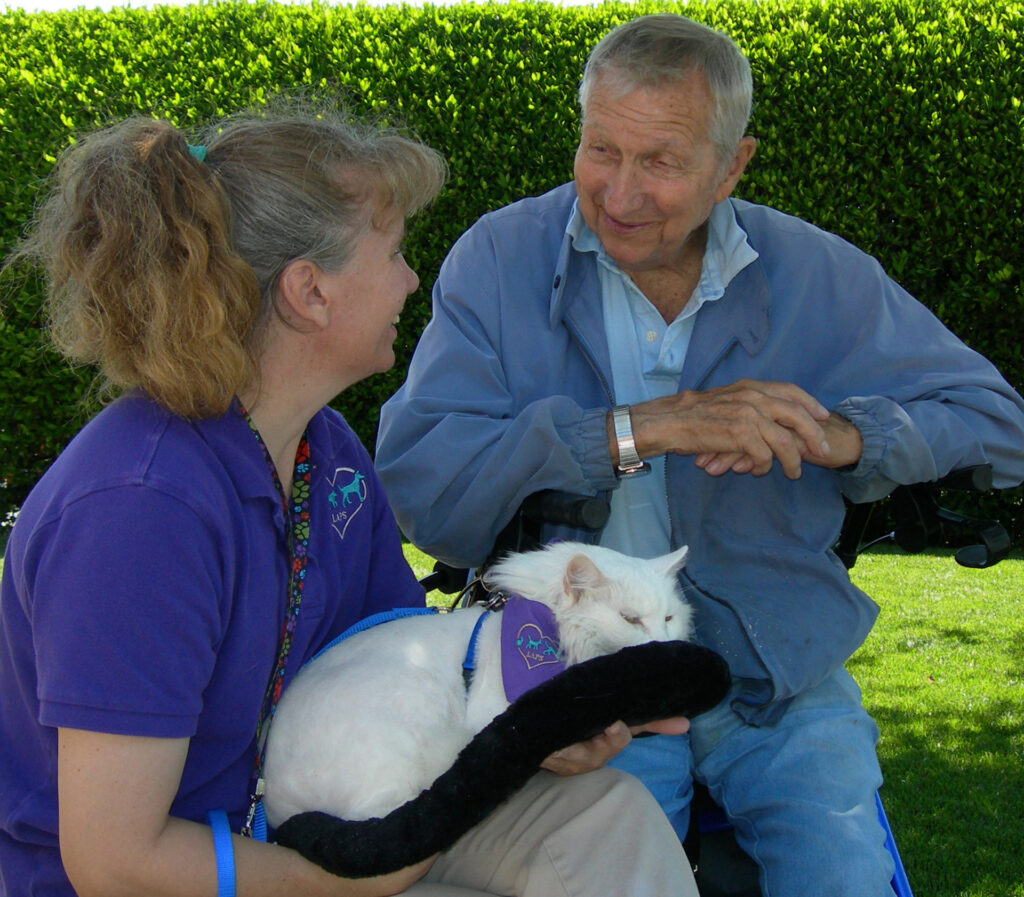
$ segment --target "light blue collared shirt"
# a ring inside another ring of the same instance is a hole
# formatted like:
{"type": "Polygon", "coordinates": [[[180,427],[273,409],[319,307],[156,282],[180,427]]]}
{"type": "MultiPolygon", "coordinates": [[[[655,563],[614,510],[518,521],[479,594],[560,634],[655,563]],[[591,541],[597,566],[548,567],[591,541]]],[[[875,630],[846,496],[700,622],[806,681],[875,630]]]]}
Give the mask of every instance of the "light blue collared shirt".
{"type": "MultiPolygon", "coordinates": [[[[609,346],[616,404],[633,404],[676,393],[698,310],[706,303],[720,299],[732,278],[759,256],[750,245],[728,202],[721,202],[712,209],[700,279],[689,301],[674,321],[668,323],[634,283],[607,254],[575,204],[566,231],[578,252],[596,252],[602,296],[604,324],[609,346]]],[[[670,551],[670,527],[663,456],[650,458],[651,474],[626,479],[612,495],[610,519],[601,537],[601,544],[638,557],[656,557],[670,551]]]]}

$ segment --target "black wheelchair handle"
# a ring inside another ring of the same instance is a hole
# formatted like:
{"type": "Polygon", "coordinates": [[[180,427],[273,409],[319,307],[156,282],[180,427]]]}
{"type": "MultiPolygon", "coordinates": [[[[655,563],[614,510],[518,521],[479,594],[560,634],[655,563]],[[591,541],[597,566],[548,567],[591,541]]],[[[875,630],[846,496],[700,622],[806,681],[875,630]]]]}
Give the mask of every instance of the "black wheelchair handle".
{"type": "Polygon", "coordinates": [[[970,492],[987,492],[993,489],[993,477],[991,464],[986,463],[957,469],[938,479],[934,485],[944,488],[970,492]]]}
{"type": "Polygon", "coordinates": [[[601,529],[607,522],[610,512],[610,506],[607,501],[598,497],[556,490],[543,490],[529,496],[522,504],[522,514],[529,521],[551,524],[563,525],[595,531],[601,529]]]}
{"type": "Polygon", "coordinates": [[[427,593],[436,590],[448,595],[456,594],[460,592],[466,587],[469,570],[465,568],[454,568],[438,560],[434,565],[433,572],[419,580],[420,584],[427,593]]]}

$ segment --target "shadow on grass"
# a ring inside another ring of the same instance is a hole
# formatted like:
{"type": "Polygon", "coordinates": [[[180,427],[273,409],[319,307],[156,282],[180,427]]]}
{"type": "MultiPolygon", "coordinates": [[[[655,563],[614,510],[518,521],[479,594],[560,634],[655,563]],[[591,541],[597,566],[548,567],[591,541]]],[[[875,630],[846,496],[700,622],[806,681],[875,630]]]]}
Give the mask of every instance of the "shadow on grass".
{"type": "MultiPolygon", "coordinates": [[[[868,708],[883,733],[879,751],[886,783],[881,792],[914,892],[925,897],[1007,897],[1024,894],[1024,857],[1021,852],[1024,817],[1021,798],[1024,793],[1024,739],[1021,732],[1021,703],[1008,698],[989,701],[972,709],[956,706],[936,710],[934,698],[926,702],[933,708],[915,715],[902,708],[873,705],[870,692],[866,696],[868,708]]],[[[915,693],[933,686],[919,685],[901,695],[906,703],[917,703],[915,693]]]]}
{"type": "MultiPolygon", "coordinates": [[[[1009,637],[1008,644],[1004,645],[1003,650],[1007,652],[1011,658],[1014,666],[1018,671],[1023,682],[1024,680],[1024,626],[1020,627],[1009,637]]],[[[1021,698],[1022,703],[1024,703],[1024,693],[1022,693],[1021,698]]],[[[1024,758],[1021,763],[1024,764],[1024,758]]]]}
{"type": "Polygon", "coordinates": [[[862,685],[866,706],[882,730],[879,752],[885,781],[881,794],[914,892],[921,897],[1024,897],[1024,612],[1016,567],[966,580],[960,571],[938,567],[915,571],[910,561],[900,563],[896,576],[881,563],[870,571],[884,614],[863,648],[849,661],[849,669],[862,685]]]}
{"type": "Polygon", "coordinates": [[[961,627],[935,627],[935,632],[937,638],[957,643],[969,645],[978,645],[983,643],[984,639],[976,631],[972,631],[961,627]]]}

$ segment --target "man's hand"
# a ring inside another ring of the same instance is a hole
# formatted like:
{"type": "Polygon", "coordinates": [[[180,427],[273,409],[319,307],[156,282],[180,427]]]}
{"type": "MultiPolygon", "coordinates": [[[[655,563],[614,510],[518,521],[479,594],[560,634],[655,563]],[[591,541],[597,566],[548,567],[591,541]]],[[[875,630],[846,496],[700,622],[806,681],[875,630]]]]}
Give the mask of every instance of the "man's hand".
{"type": "Polygon", "coordinates": [[[833,412],[822,424],[829,447],[828,455],[817,455],[810,451],[804,456],[804,460],[814,465],[831,469],[856,465],[860,460],[863,449],[863,441],[859,429],[847,419],[833,412]]]}
{"type": "MultiPolygon", "coordinates": [[[[804,462],[830,469],[856,465],[860,459],[863,447],[862,438],[858,429],[846,419],[832,412],[829,418],[821,422],[829,450],[828,454],[824,455],[815,454],[811,449],[806,447],[802,456],[804,462]]],[[[730,470],[737,473],[751,473],[753,463],[748,457],[735,453],[719,454],[711,454],[699,455],[694,462],[712,476],[718,476],[730,470]]]]}
{"type": "Polygon", "coordinates": [[[787,478],[799,478],[803,461],[825,467],[840,467],[855,463],[860,457],[860,433],[846,420],[830,413],[816,399],[794,384],[745,380],[702,392],[689,391],[631,406],[633,433],[641,458],[670,453],[694,455],[696,465],[715,477],[729,471],[762,475],[769,472],[777,460],[787,478]]]}
{"type": "Polygon", "coordinates": [[[642,726],[629,727],[620,721],[613,724],[602,733],[588,740],[568,747],[552,754],[541,764],[542,768],[563,776],[576,775],[602,767],[631,742],[634,735],[644,732],[663,734],[685,734],[690,728],[689,720],[681,717],[651,722],[642,726]]]}

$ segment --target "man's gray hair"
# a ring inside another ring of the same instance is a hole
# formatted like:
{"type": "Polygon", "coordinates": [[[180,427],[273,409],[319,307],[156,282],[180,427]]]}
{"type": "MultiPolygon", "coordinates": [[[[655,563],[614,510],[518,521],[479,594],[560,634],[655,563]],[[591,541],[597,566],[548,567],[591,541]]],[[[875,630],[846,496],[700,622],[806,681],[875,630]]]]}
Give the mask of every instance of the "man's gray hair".
{"type": "Polygon", "coordinates": [[[709,135],[721,160],[731,159],[746,130],[752,107],[752,79],[748,60],[729,36],[679,15],[657,14],[637,18],[618,26],[607,34],[593,49],[585,67],[578,94],[581,111],[585,115],[590,92],[598,76],[621,90],[621,96],[637,88],[659,88],[681,80],[694,71],[701,71],[706,77],[714,102],[709,135]]]}

